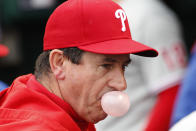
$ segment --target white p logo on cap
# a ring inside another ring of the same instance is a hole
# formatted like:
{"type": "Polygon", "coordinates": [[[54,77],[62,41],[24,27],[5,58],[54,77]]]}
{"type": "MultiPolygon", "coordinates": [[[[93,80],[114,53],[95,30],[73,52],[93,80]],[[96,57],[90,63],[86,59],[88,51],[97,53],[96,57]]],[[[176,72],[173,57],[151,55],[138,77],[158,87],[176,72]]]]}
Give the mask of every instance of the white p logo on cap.
{"type": "Polygon", "coordinates": [[[122,25],[122,29],[121,29],[124,33],[126,31],[125,22],[126,18],[126,14],[125,13],[122,9],[118,9],[117,11],[116,9],[115,16],[115,17],[119,19],[120,17],[122,25]]]}

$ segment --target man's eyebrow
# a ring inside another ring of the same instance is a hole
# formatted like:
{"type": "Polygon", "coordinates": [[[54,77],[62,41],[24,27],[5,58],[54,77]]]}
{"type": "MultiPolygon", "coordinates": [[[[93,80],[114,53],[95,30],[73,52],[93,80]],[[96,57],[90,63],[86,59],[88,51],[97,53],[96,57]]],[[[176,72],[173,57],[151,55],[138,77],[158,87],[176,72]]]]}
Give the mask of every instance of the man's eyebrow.
{"type": "Polygon", "coordinates": [[[105,62],[110,62],[114,63],[118,61],[112,58],[107,57],[102,60],[105,62]]]}
{"type": "MultiPolygon", "coordinates": [[[[106,62],[113,62],[111,63],[119,62],[115,59],[111,58],[107,57],[106,59],[105,57],[103,61],[106,62]]],[[[131,63],[131,59],[130,58],[124,62],[123,63],[127,65],[131,63]]]]}

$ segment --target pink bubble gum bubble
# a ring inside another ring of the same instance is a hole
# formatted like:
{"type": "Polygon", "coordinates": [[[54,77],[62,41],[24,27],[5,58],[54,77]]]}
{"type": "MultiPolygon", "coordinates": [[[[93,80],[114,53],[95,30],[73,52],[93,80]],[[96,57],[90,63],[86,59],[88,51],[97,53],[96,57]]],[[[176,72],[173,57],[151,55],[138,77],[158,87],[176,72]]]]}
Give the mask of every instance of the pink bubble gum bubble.
{"type": "Polygon", "coordinates": [[[129,96],[127,94],[120,91],[112,91],[110,92],[109,92],[103,95],[101,100],[101,104],[104,111],[106,113],[111,116],[118,117],[124,115],[128,110],[130,106],[129,96]]]}

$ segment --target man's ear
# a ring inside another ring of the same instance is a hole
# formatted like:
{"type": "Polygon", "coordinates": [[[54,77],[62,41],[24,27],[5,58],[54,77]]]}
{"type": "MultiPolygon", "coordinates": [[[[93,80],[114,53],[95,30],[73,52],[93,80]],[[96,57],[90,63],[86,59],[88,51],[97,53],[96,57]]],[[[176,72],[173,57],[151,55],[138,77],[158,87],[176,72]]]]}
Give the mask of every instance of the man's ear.
{"type": "Polygon", "coordinates": [[[51,69],[51,70],[56,78],[56,79],[61,80],[65,79],[65,71],[63,71],[64,67],[63,68],[64,63],[63,65],[65,58],[63,54],[63,51],[56,49],[55,49],[51,51],[49,57],[49,61],[51,69]]]}

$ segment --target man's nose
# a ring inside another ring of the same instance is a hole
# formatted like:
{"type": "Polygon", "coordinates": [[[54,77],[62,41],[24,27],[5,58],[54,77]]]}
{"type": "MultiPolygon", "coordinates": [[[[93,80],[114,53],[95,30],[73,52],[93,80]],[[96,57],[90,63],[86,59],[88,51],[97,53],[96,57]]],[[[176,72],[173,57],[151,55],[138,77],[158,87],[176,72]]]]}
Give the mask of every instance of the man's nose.
{"type": "Polygon", "coordinates": [[[121,91],[122,91],[126,89],[127,87],[126,81],[124,76],[124,72],[121,70],[117,70],[112,74],[111,78],[112,77],[108,84],[110,84],[108,85],[116,90],[121,91]]]}

